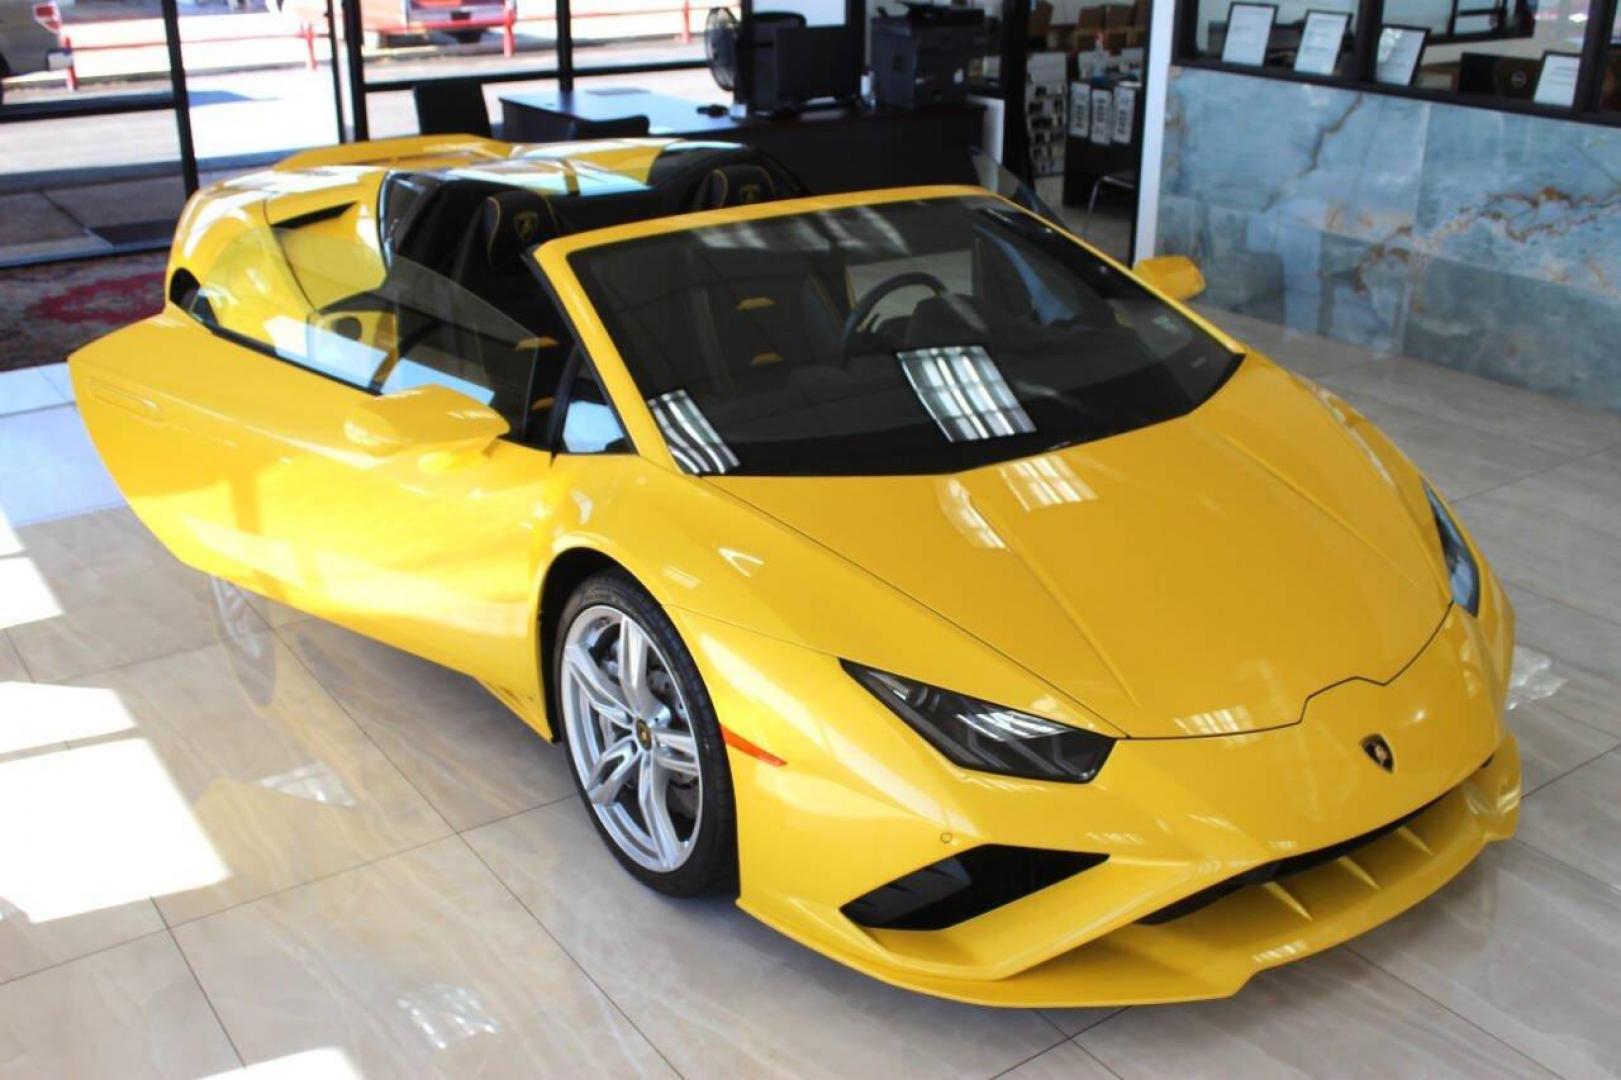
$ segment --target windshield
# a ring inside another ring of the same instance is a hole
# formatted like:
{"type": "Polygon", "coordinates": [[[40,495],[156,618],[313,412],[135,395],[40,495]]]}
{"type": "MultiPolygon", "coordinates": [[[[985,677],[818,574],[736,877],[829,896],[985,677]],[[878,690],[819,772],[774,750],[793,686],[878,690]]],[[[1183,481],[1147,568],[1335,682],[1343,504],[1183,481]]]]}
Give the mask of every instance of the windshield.
{"type": "Polygon", "coordinates": [[[681,466],[691,472],[773,475],[903,474],[953,472],[1139,428],[1188,412],[1217,389],[1240,359],[1123,274],[1032,217],[990,197],[961,196],[851,207],[680,231],[583,249],[570,260],[681,466]]]}

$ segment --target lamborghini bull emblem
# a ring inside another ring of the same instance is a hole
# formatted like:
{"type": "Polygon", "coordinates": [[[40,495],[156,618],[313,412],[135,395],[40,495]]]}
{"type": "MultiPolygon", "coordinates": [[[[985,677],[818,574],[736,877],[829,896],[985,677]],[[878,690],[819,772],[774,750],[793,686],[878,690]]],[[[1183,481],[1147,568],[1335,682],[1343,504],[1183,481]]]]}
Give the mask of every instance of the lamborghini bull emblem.
{"type": "Polygon", "coordinates": [[[1372,761],[1387,772],[1394,772],[1394,757],[1392,749],[1382,736],[1376,734],[1368,736],[1361,741],[1361,746],[1363,750],[1372,761]]]}
{"type": "Polygon", "coordinates": [[[521,242],[527,242],[537,235],[540,225],[540,214],[536,211],[523,211],[516,214],[514,218],[514,227],[516,234],[521,242]]]}

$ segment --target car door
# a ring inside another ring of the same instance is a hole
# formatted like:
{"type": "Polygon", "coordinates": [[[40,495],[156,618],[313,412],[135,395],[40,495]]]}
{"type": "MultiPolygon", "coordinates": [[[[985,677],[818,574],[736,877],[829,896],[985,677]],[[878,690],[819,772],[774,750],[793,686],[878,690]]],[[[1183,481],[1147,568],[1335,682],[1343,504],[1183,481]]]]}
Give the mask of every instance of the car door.
{"type": "Polygon", "coordinates": [[[317,223],[328,242],[251,229],[188,291],[183,282],[168,313],[121,341],[119,334],[83,354],[74,366],[92,433],[136,511],[177,554],[208,572],[519,693],[536,681],[531,611],[545,553],[534,524],[558,497],[548,454],[530,434],[545,425],[566,350],[553,336],[537,335],[436,273],[401,260],[368,272],[366,253],[346,250],[366,235],[337,216],[317,223]]]}

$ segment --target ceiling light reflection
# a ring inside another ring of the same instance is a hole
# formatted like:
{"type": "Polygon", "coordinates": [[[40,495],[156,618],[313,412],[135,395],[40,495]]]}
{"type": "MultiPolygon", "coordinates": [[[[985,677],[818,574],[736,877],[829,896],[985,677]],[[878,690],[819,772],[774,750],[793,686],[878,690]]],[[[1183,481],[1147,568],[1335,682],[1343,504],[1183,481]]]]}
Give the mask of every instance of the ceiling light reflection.
{"type": "Polygon", "coordinates": [[[1032,433],[1036,427],[1014,395],[993,359],[981,345],[965,345],[905,350],[896,354],[904,373],[925,409],[950,442],[965,442],[1032,433]]]}
{"type": "Polygon", "coordinates": [[[1247,706],[1239,705],[1233,707],[1218,709],[1177,718],[1172,723],[1188,736],[1231,734],[1250,729],[1253,725],[1247,706]]]}
{"type": "Polygon", "coordinates": [[[1077,475],[1068,462],[1056,455],[1046,454],[1034,458],[998,466],[998,473],[1022,508],[1031,511],[1059,505],[1079,503],[1097,499],[1096,492],[1077,475]]]}

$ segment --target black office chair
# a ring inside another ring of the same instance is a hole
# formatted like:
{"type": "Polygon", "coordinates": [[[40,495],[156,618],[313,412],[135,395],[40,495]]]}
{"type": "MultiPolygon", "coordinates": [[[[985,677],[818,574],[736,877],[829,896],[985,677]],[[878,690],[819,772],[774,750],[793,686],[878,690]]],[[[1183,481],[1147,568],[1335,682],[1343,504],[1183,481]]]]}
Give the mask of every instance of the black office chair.
{"type": "Polygon", "coordinates": [[[606,120],[591,120],[579,117],[573,117],[568,127],[566,139],[570,141],[640,137],[649,135],[650,121],[644,114],[606,120]]]}
{"type": "Polygon", "coordinates": [[[420,132],[424,135],[465,134],[489,138],[492,133],[488,112],[480,83],[476,78],[440,80],[416,84],[412,91],[420,132]]]}

